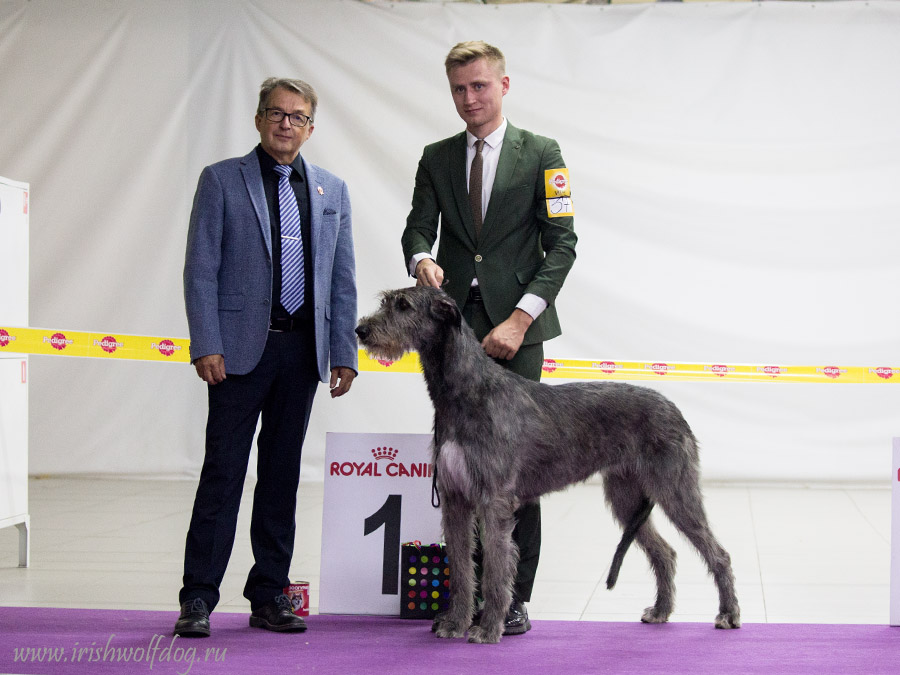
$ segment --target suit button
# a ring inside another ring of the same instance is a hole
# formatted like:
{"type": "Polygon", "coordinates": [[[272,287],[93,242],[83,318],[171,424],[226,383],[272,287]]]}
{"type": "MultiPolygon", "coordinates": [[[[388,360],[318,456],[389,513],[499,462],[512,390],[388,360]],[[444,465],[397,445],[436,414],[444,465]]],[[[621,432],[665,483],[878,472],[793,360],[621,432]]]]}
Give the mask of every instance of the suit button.
{"type": "Polygon", "coordinates": [[[481,262],[483,259],[481,255],[479,254],[477,254],[474,259],[475,259],[475,262],[481,262]]]}
{"type": "Polygon", "coordinates": [[[266,299],[262,301],[263,306],[264,305],[268,305],[270,301],[267,299],[266,299]]]}

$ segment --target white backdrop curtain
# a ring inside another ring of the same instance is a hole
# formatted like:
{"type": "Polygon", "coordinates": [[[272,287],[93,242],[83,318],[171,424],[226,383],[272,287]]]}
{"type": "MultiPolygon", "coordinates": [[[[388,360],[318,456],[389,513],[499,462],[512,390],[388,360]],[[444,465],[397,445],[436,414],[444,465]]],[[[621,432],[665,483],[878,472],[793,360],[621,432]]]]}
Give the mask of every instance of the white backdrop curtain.
{"type": "MultiPolygon", "coordinates": [[[[664,4],[600,6],[358,3],[352,0],[0,0],[0,175],[31,183],[31,326],[187,337],[181,290],[183,250],[192,195],[202,166],[249,151],[258,140],[252,120],[259,83],[269,75],[301,77],[316,86],[321,99],[315,132],[302,154],[346,179],[353,199],[361,314],[373,310],[378,290],[408,284],[399,243],[422,146],[460,131],[441,63],[451,45],[465,39],[484,39],[504,49],[512,86],[503,108],[512,123],[558,140],[572,175],[579,257],[558,301],[565,335],[545,345],[548,358],[882,366],[900,365],[900,227],[900,2],[664,4]]],[[[705,478],[738,480],[888,480],[891,437],[900,434],[900,385],[652,383],[680,404],[701,442],[705,478]]],[[[31,364],[30,472],[196,476],[202,459],[206,388],[188,366],[35,356],[31,364]]],[[[333,402],[321,388],[304,453],[303,477],[322,476],[326,431],[428,432],[431,408],[419,375],[361,374],[350,395],[333,402]]]]}

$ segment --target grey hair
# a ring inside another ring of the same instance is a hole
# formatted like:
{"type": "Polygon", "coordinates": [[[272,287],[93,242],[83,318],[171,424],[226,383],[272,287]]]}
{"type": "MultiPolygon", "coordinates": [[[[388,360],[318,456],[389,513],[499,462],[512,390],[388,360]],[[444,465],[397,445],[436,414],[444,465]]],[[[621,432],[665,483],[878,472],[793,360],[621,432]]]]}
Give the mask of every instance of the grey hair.
{"type": "Polygon", "coordinates": [[[301,96],[309,102],[310,106],[310,118],[314,121],[316,113],[318,98],[316,92],[312,86],[304,81],[299,79],[269,77],[263,82],[260,89],[259,100],[257,114],[263,115],[267,103],[272,92],[277,88],[282,88],[295,93],[301,96]]]}

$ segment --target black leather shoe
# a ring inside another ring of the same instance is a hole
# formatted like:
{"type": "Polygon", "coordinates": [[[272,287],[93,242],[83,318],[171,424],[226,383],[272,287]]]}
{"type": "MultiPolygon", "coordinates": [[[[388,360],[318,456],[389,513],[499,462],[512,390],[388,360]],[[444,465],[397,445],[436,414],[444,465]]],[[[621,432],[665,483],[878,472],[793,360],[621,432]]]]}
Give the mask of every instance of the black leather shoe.
{"type": "Polygon", "coordinates": [[[307,625],[302,618],[294,614],[291,601],[285,594],[278,596],[268,603],[251,613],[249,621],[250,626],[277,632],[302,632],[307,630],[307,625]]]}
{"type": "Polygon", "coordinates": [[[179,618],[176,623],[173,631],[173,635],[183,637],[210,637],[209,611],[205,601],[199,598],[195,598],[182,603],[179,618]]]}
{"type": "Polygon", "coordinates": [[[523,634],[532,629],[525,604],[514,599],[504,620],[504,636],[523,634]]]}

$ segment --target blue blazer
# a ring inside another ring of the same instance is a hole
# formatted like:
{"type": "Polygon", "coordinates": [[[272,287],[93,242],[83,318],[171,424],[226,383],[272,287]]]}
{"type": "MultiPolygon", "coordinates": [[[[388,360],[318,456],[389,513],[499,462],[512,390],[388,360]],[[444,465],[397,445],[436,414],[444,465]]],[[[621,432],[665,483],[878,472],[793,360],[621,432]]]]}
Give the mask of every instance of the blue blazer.
{"type": "MultiPolygon", "coordinates": [[[[192,361],[209,354],[224,354],[226,373],[247,374],[259,363],[266,343],[271,312],[273,274],[271,228],[258,158],[254,149],[247,156],[224,160],[205,168],[201,174],[191,212],[184,271],[184,289],[192,361]]],[[[354,331],[357,320],[357,301],[350,201],[346,184],[335,175],[303,160],[309,192],[314,283],[314,323],[318,373],[321,381],[329,381],[331,368],[342,366],[358,370],[358,348],[354,331]]]]}

